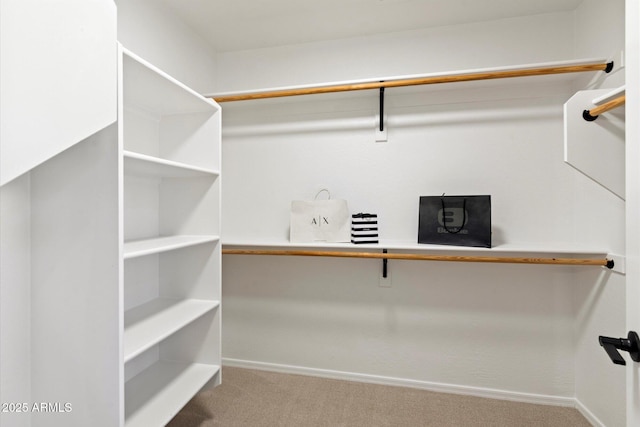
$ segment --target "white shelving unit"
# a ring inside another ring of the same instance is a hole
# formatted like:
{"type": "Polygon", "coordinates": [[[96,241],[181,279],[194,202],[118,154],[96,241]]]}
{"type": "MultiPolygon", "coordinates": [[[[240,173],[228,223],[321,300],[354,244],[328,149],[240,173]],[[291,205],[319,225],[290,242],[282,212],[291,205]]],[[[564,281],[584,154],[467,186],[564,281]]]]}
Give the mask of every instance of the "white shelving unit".
{"type": "Polygon", "coordinates": [[[220,132],[220,107],[216,105],[122,47],[120,134],[122,142],[122,204],[123,324],[122,335],[123,356],[124,425],[129,426],[164,426],[203,386],[220,384],[220,297],[220,132]]]}

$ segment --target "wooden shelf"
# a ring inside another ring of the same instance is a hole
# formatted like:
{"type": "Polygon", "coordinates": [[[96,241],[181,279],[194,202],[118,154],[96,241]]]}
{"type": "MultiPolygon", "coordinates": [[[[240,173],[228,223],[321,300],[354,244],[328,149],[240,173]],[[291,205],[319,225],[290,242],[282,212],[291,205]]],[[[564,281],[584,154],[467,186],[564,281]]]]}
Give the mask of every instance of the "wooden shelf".
{"type": "Polygon", "coordinates": [[[218,241],[220,237],[213,235],[179,235],[177,236],[161,237],[149,239],[130,241],[124,243],[124,259],[128,259],[158,253],[174,250],[196,245],[218,241]]]}
{"type": "Polygon", "coordinates": [[[177,299],[159,298],[125,312],[124,321],[124,359],[125,363],[149,348],[158,343],[180,329],[203,315],[219,306],[219,301],[212,301],[189,299],[181,300],[177,299]]]}
{"type": "Polygon", "coordinates": [[[216,177],[219,175],[219,171],[199,167],[187,164],[163,159],[129,151],[124,151],[124,170],[125,174],[162,178],[163,177],[182,178],[201,177],[205,176],[216,177]]]}
{"type": "Polygon", "coordinates": [[[217,374],[220,368],[216,365],[196,364],[182,364],[170,362],[158,362],[125,383],[125,426],[130,427],[144,427],[166,425],[190,399],[197,392],[212,378],[217,374]]]}

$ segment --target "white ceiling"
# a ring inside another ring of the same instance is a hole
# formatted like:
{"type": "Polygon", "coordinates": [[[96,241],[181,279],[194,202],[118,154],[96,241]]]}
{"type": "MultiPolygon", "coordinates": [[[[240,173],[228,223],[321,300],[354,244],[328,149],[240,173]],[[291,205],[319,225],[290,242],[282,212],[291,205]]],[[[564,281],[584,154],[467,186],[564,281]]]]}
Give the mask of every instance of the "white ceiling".
{"type": "Polygon", "coordinates": [[[403,31],[439,26],[491,20],[553,12],[574,10],[583,0],[160,0],[181,17],[183,21],[209,42],[215,50],[222,52],[275,46],[403,31]]]}

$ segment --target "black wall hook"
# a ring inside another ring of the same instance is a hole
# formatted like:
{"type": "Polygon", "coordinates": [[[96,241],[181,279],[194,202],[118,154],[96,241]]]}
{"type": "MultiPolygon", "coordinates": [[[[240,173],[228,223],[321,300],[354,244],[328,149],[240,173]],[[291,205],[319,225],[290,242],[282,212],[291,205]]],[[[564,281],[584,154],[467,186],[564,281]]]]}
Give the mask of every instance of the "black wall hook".
{"type": "Polygon", "coordinates": [[[622,365],[626,365],[626,362],[619,352],[618,350],[626,351],[630,353],[631,359],[636,362],[640,362],[640,340],[637,333],[634,331],[629,331],[628,334],[627,339],[621,338],[614,338],[602,336],[599,337],[599,343],[605,350],[614,364],[622,365]]]}

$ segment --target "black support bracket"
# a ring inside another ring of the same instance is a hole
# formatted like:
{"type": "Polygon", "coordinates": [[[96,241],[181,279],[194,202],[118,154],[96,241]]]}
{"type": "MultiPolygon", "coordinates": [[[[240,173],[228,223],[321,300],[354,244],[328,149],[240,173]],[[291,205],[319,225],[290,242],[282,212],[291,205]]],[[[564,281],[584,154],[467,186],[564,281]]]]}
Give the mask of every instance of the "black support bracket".
{"type": "MultiPolygon", "coordinates": [[[[383,278],[387,278],[388,274],[388,260],[387,258],[383,258],[382,261],[382,268],[383,266],[382,272],[382,276],[383,278]]],[[[388,253],[387,249],[383,249],[383,253],[385,254],[388,253]]]]}
{"type": "Polygon", "coordinates": [[[598,117],[598,115],[593,116],[592,114],[591,116],[590,110],[583,110],[583,119],[587,121],[595,121],[598,117]]]}
{"type": "Polygon", "coordinates": [[[380,87],[379,92],[379,131],[383,132],[384,128],[384,97],[385,89],[384,87],[380,87]]]}

